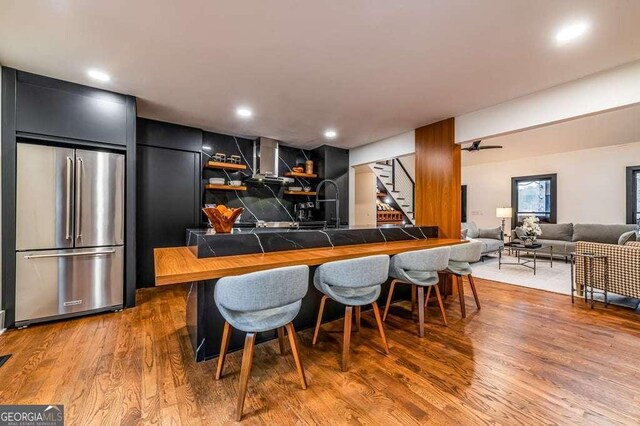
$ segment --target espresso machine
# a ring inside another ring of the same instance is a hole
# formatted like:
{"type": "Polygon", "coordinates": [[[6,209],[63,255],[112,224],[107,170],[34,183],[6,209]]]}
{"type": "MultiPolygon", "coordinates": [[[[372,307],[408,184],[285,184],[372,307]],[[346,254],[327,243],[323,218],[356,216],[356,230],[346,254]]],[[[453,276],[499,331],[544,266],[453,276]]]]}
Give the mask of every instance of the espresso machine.
{"type": "Polygon", "coordinates": [[[295,220],[299,222],[313,221],[313,215],[312,211],[315,207],[314,202],[304,202],[300,203],[296,203],[294,206],[295,220]]]}

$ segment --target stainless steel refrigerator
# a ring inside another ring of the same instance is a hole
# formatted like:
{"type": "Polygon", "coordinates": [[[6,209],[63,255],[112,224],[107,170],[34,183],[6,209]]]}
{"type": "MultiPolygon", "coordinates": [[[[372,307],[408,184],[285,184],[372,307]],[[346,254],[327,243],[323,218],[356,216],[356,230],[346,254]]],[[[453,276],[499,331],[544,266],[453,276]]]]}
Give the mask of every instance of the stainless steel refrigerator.
{"type": "Polygon", "coordinates": [[[16,326],[21,327],[31,323],[108,310],[121,310],[123,303],[124,263],[124,155],[107,152],[17,143],[16,230],[16,295],[15,316],[16,326]]]}

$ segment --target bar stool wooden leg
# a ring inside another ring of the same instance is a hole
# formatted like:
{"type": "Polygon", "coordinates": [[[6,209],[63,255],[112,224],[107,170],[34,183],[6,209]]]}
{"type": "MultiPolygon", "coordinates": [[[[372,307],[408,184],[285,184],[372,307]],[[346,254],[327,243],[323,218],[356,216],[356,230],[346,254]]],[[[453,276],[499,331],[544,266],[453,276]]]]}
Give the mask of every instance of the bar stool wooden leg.
{"type": "Polygon", "coordinates": [[[424,299],[424,286],[418,286],[417,290],[418,310],[418,333],[419,337],[424,337],[424,309],[425,309],[423,301],[424,299]]]}
{"type": "Polygon", "coordinates": [[[445,326],[448,326],[448,324],[442,298],[440,292],[438,284],[437,284],[433,287],[435,287],[435,291],[437,299],[441,312],[444,322],[445,326]]]}
{"type": "Polygon", "coordinates": [[[385,353],[388,355],[390,353],[382,322],[379,309],[377,302],[374,301],[372,304],[376,321],[378,328],[382,341],[385,353]]]}
{"type": "Polygon", "coordinates": [[[352,318],[352,312],[353,308],[350,306],[345,307],[344,330],[343,342],[342,361],[342,371],[346,372],[348,370],[349,358],[350,355],[349,352],[352,318]]]}
{"type": "Polygon", "coordinates": [[[302,389],[307,389],[307,384],[303,366],[300,359],[298,347],[294,328],[293,323],[288,323],[286,326],[288,334],[290,345],[300,380],[302,389]]]}
{"type": "Polygon", "coordinates": [[[397,281],[395,278],[391,283],[390,286],[386,304],[383,315],[382,320],[382,321],[386,321],[389,309],[392,299],[393,292],[397,281]]]}
{"type": "Polygon", "coordinates": [[[284,327],[279,327],[277,330],[279,345],[281,355],[285,355],[286,350],[285,347],[285,339],[284,341],[285,336],[284,327]]]}
{"type": "Polygon", "coordinates": [[[479,298],[477,292],[474,281],[472,275],[468,275],[468,279],[470,284],[477,308],[479,311],[481,308],[479,298]]]}
{"type": "Polygon", "coordinates": [[[361,319],[361,306],[356,306],[355,309],[355,331],[359,332],[360,331],[361,319]]]}
{"type": "Polygon", "coordinates": [[[256,333],[247,333],[245,340],[239,384],[238,398],[235,416],[235,420],[241,421],[244,402],[245,398],[252,365],[256,333]]]}
{"type": "Polygon", "coordinates": [[[425,308],[428,306],[428,302],[429,300],[432,287],[433,286],[429,286],[427,289],[427,295],[426,295],[424,304],[425,308]]]}
{"type": "Polygon", "coordinates": [[[320,327],[322,319],[323,312],[326,301],[329,297],[325,295],[323,295],[320,304],[320,306],[317,320],[312,341],[312,345],[316,345],[320,327]]]}
{"type": "Polygon", "coordinates": [[[223,369],[226,355],[228,349],[231,332],[231,327],[229,323],[225,321],[223,330],[223,334],[221,344],[220,354],[219,354],[217,367],[215,375],[215,379],[218,380],[222,377],[223,369]]]}
{"type": "Polygon", "coordinates": [[[411,313],[413,314],[416,305],[417,295],[417,286],[414,284],[413,283],[411,290],[412,305],[411,306],[411,313]]]}
{"type": "Polygon", "coordinates": [[[466,318],[466,309],[464,295],[464,285],[462,277],[456,274],[456,278],[459,296],[461,310],[462,318],[466,318]]]}

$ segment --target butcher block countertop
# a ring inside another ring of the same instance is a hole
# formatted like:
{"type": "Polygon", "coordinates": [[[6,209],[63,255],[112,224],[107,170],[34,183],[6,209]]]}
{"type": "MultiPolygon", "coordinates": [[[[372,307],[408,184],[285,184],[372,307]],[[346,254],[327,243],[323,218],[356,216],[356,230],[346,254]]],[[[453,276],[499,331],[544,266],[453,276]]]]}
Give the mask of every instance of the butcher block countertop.
{"type": "Polygon", "coordinates": [[[297,265],[305,265],[314,266],[329,262],[373,255],[384,254],[392,255],[404,252],[466,243],[466,240],[437,238],[422,240],[414,240],[351,245],[328,248],[303,249],[265,253],[205,258],[197,258],[188,247],[156,248],[154,252],[155,275],[156,285],[167,285],[214,279],[281,267],[297,265]]]}

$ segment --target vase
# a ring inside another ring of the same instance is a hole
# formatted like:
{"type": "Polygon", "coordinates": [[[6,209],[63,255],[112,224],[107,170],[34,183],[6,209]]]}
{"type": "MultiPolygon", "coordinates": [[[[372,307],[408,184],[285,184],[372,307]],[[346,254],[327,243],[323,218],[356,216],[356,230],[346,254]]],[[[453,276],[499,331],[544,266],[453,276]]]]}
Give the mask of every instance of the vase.
{"type": "Polygon", "coordinates": [[[533,246],[536,242],[537,237],[535,236],[526,236],[522,239],[524,239],[524,246],[529,247],[533,246]]]}
{"type": "Polygon", "coordinates": [[[208,218],[210,223],[216,232],[217,233],[230,233],[232,229],[234,224],[238,217],[243,211],[243,207],[230,210],[230,214],[226,216],[217,209],[212,207],[204,208],[202,210],[208,218]]]}

